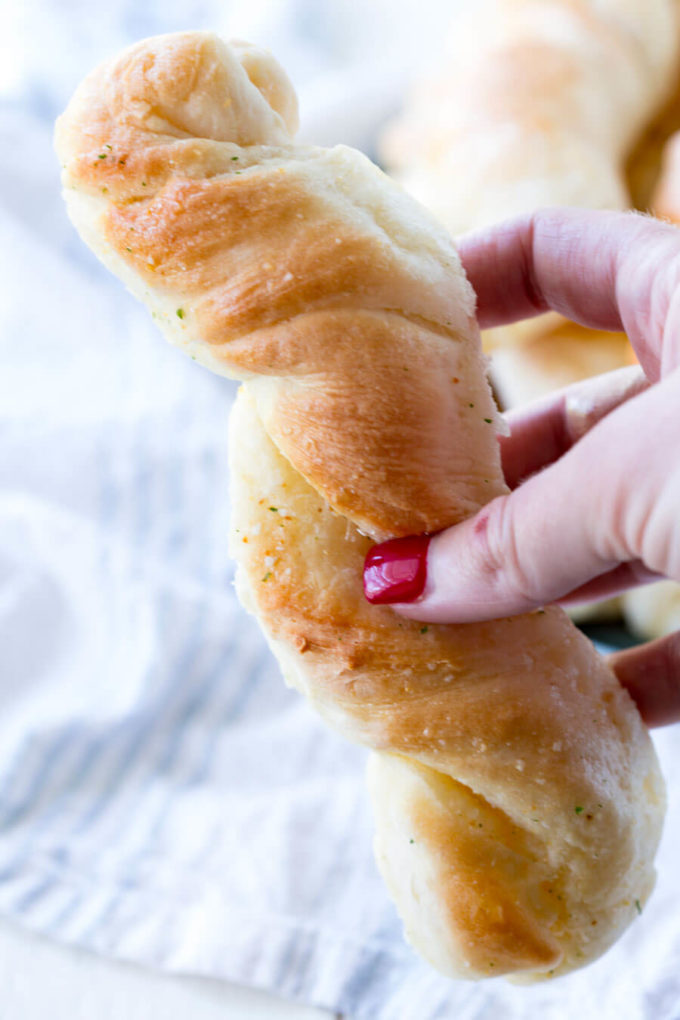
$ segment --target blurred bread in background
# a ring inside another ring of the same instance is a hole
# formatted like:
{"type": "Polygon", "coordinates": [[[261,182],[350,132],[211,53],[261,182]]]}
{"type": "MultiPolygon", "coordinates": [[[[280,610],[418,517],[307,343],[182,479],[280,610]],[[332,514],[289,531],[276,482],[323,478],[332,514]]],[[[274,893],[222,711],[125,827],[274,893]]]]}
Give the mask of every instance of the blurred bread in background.
{"type": "MultiPolygon", "coordinates": [[[[442,58],[414,86],[401,115],[384,132],[381,152],[388,169],[457,235],[548,205],[643,210],[680,223],[680,4],[675,0],[486,0],[453,20],[442,58]]],[[[496,396],[504,409],[514,408],[576,381],[635,363],[635,354],[625,334],[591,330],[552,312],[529,320],[485,331],[483,336],[496,396]]],[[[680,587],[664,581],[573,612],[580,622],[622,615],[638,638],[656,637],[675,628],[680,611],[680,587]]]]}

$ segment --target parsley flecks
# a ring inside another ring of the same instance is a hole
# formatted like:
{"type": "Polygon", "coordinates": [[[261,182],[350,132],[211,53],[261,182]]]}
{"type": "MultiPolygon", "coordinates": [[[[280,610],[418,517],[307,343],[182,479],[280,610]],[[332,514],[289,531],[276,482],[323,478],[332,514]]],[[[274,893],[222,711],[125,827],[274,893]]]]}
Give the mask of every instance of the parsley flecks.
{"type": "Polygon", "coordinates": [[[102,153],[97,156],[98,159],[105,159],[107,154],[106,153],[102,153]]]}
{"type": "Polygon", "coordinates": [[[474,403],[469,403],[469,405],[467,405],[471,408],[474,408],[474,403]]]}
{"type": "Polygon", "coordinates": [[[278,512],[278,507],[272,506],[271,505],[268,509],[273,512],[278,512]]]}
{"type": "Polygon", "coordinates": [[[642,908],[639,899],[635,899],[635,906],[638,913],[639,914],[643,913],[642,912],[642,908]]]}
{"type": "Polygon", "coordinates": [[[429,628],[427,625],[424,626],[420,628],[420,633],[423,634],[427,632],[428,632],[429,628]]]}
{"type": "Polygon", "coordinates": [[[487,423],[492,423],[492,419],[490,418],[484,418],[484,421],[487,423]]]}
{"type": "Polygon", "coordinates": [[[576,814],[581,814],[584,810],[583,806],[577,805],[574,809],[576,814]]]}
{"type": "Polygon", "coordinates": [[[267,573],[263,576],[262,581],[264,582],[268,580],[272,575],[271,576],[271,571],[267,571],[267,573]]]}
{"type": "Polygon", "coordinates": [[[410,844],[414,844],[414,842],[415,842],[413,838],[412,837],[409,841],[410,844]]]}
{"type": "Polygon", "coordinates": [[[176,310],[176,314],[179,319],[184,319],[185,314],[183,308],[179,308],[176,310]]]}
{"type": "Polygon", "coordinates": [[[232,162],[233,161],[235,161],[239,160],[239,156],[235,155],[231,157],[232,162]]]}

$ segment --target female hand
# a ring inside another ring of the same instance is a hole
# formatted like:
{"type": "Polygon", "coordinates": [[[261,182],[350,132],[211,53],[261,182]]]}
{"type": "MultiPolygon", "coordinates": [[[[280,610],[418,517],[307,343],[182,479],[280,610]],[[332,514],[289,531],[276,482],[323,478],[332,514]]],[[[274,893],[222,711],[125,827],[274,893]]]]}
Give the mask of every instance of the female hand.
{"type": "MultiPolygon", "coordinates": [[[[404,584],[404,563],[395,571],[379,545],[367,557],[366,590],[370,601],[390,602],[401,615],[429,622],[467,622],[517,614],[556,601],[564,605],[612,595],[628,587],[661,577],[680,578],[680,230],[637,214],[554,209],[504,224],[460,240],[459,251],[477,296],[480,325],[490,327],[554,309],[570,319],[598,329],[626,331],[643,368],[625,369],[573,385],[509,415],[510,436],[500,439],[503,468],[511,493],[493,500],[475,516],[430,538],[398,540],[391,549],[399,555],[400,543],[413,565],[413,585],[404,584]]],[[[680,632],[610,657],[620,681],[628,687],[649,725],[680,720],[680,632]]]]}

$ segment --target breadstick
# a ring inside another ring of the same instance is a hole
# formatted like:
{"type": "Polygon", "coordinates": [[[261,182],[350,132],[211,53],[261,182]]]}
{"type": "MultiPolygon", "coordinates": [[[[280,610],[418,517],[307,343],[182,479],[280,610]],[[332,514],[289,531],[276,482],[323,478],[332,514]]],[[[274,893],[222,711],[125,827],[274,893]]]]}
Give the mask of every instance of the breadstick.
{"type": "Polygon", "coordinates": [[[474,298],[447,233],[364,157],[348,148],[326,150],[294,145],[295,99],[284,74],[270,56],[199,31],[146,40],[89,75],[58,123],[57,141],[69,214],[95,252],[148,304],[167,337],[210,368],[243,381],[230,423],[232,502],[231,538],[241,599],[257,616],[288,682],[303,692],[332,725],[373,750],[369,770],[378,860],[415,948],[446,974],[470,977],[505,974],[537,979],[566,972],[601,954],[641,911],[654,882],[653,859],[664,811],[664,791],[652,745],[633,703],[592,647],[559,609],[478,625],[424,627],[364,601],[361,566],[371,539],[434,530],[461,520],[504,489],[496,439],[496,418],[473,312],[474,298]]]}

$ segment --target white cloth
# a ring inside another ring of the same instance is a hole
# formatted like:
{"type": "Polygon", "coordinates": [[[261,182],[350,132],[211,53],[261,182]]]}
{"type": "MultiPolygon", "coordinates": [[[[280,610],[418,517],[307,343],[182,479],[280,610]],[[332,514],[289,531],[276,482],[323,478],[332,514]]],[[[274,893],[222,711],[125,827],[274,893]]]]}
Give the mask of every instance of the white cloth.
{"type": "Polygon", "coordinates": [[[363,784],[364,753],[327,730],[296,694],[285,689],[255,624],[236,603],[226,545],[228,506],[224,427],[234,389],[165,346],[147,314],[89,254],[66,220],[51,142],[52,122],[92,63],[140,37],[186,27],[209,27],[269,45],[289,68],[301,92],[305,135],[321,142],[346,141],[370,148],[377,123],[398,100],[399,85],[446,23],[452,6],[442,2],[353,4],[349,2],[139,3],[123,0],[103,5],[26,0],[3,8],[1,218],[0,397],[0,912],[45,934],[113,956],[174,971],[226,978],[371,1020],[514,1017],[677,1020],[680,1015],[680,878],[673,854],[680,834],[680,751],[677,728],[656,735],[671,795],[658,889],[643,918],[600,963],[555,984],[526,989],[497,981],[476,985],[447,982],[410,951],[372,860],[370,819],[363,784]]]}

